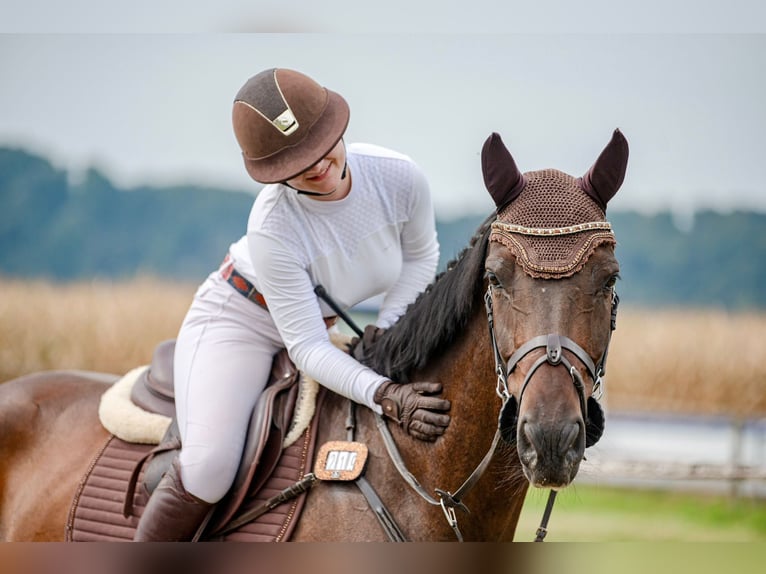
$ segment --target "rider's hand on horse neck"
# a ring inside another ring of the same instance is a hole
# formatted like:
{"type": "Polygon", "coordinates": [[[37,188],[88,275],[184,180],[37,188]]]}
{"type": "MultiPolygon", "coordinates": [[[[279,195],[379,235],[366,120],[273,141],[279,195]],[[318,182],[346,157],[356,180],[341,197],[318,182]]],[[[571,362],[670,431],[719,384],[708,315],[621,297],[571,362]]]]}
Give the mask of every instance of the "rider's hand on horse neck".
{"type": "Polygon", "coordinates": [[[410,436],[425,441],[434,441],[443,434],[450,422],[450,416],[445,414],[451,406],[449,401],[426,395],[440,393],[442,389],[441,383],[419,382],[403,385],[389,381],[383,383],[377,390],[374,397],[375,402],[381,405],[385,416],[400,424],[410,436]]]}
{"type": "Polygon", "coordinates": [[[387,330],[372,324],[365,327],[362,337],[355,337],[351,339],[349,346],[352,354],[356,360],[366,365],[366,355],[377,339],[387,330]]]}

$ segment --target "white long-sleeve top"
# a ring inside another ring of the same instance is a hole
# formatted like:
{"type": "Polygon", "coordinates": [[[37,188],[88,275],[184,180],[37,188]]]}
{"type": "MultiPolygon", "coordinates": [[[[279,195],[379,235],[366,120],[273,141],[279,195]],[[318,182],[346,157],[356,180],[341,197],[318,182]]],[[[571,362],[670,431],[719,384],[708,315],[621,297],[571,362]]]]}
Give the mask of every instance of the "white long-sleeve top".
{"type": "Polygon", "coordinates": [[[351,192],[343,199],[335,201],[317,201],[282,184],[267,185],[259,194],[250,213],[247,234],[229,248],[235,268],[252,282],[265,297],[272,318],[292,359],[299,369],[333,391],[380,412],[373,400],[375,390],[386,379],[330,344],[323,317],[334,315],[333,311],[315,296],[314,287],[320,283],[344,310],[376,295],[385,294],[376,323],[379,327],[389,327],[402,315],[407,307],[434,278],[439,254],[432,203],[428,183],[422,172],[410,158],[396,152],[368,144],[349,144],[347,148],[347,160],[352,180],[351,192]]]}

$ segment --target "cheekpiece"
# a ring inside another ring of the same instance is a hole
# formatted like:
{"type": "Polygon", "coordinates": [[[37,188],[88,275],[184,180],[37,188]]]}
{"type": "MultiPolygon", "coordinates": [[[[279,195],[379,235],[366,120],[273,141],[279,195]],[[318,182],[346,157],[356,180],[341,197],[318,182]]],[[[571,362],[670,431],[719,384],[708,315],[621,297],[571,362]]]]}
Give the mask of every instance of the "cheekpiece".
{"type": "Polygon", "coordinates": [[[568,277],[578,272],[585,264],[590,256],[600,245],[617,243],[610,225],[606,220],[604,211],[581,189],[580,180],[555,169],[548,169],[524,173],[525,186],[516,199],[504,207],[491,227],[490,241],[499,242],[512,251],[518,263],[528,275],[536,278],[557,279],[568,277]]]}

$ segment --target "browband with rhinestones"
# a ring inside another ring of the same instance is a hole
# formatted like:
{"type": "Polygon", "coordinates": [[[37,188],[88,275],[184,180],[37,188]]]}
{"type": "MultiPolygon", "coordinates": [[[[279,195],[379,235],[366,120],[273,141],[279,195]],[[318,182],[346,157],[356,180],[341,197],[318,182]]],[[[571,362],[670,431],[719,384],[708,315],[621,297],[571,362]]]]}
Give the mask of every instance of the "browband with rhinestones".
{"type": "Polygon", "coordinates": [[[610,223],[605,221],[601,221],[591,222],[556,228],[536,228],[507,223],[499,221],[496,221],[491,224],[492,229],[501,232],[518,234],[532,236],[556,236],[573,234],[585,231],[598,230],[603,230],[612,231],[610,223]]]}

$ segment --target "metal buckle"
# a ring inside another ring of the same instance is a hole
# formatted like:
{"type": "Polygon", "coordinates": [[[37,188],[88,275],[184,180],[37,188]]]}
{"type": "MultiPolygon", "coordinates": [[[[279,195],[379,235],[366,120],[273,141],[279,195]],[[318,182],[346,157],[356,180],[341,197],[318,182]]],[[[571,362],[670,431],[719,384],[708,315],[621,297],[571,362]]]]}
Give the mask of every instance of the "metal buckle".
{"type": "Polygon", "coordinates": [[[508,389],[507,380],[500,365],[498,365],[496,369],[497,378],[496,391],[497,396],[503,400],[503,402],[507,401],[511,397],[508,389]]]}
{"type": "Polygon", "coordinates": [[[592,390],[591,395],[595,400],[600,401],[603,395],[602,372],[600,369],[596,376],[593,386],[592,390]]]}
{"type": "Polygon", "coordinates": [[[447,507],[443,498],[440,498],[440,504],[449,525],[454,529],[457,527],[457,520],[455,510],[453,507],[447,507]]]}
{"type": "Polygon", "coordinates": [[[455,508],[459,508],[467,513],[469,512],[467,507],[461,502],[455,500],[450,492],[439,489],[435,489],[436,493],[440,496],[439,502],[448,523],[453,530],[459,542],[463,542],[463,537],[458,525],[455,508]],[[445,498],[449,502],[445,503],[445,498]]]}

